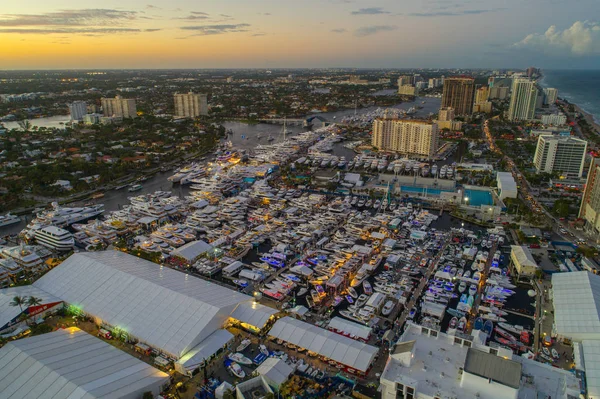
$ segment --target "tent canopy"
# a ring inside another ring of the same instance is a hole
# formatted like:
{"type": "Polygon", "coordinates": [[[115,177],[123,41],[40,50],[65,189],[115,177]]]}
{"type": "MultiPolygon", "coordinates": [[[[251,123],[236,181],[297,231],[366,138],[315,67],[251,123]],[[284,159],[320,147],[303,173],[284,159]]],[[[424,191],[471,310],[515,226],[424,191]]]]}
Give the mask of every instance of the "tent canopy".
{"type": "Polygon", "coordinates": [[[565,336],[578,341],[584,339],[600,339],[600,276],[585,271],[580,272],[556,273],[552,275],[552,286],[554,309],[554,319],[556,332],[561,336],[565,336]]]}
{"type": "Polygon", "coordinates": [[[238,305],[231,315],[232,318],[244,323],[246,323],[259,329],[263,328],[271,316],[275,315],[278,311],[274,309],[252,301],[253,302],[245,302],[238,305]]]}
{"type": "Polygon", "coordinates": [[[141,397],[143,392],[150,391],[156,396],[169,380],[168,375],[101,340],[77,328],[73,327],[68,329],[62,329],[49,333],[10,342],[0,349],[0,389],[3,397],[26,398],[53,398],[60,399],[75,398],[141,397]]]}
{"type": "Polygon", "coordinates": [[[378,351],[376,347],[359,342],[308,323],[303,322],[290,317],[284,317],[276,322],[268,334],[274,337],[311,351],[362,372],[366,372],[369,368],[374,358],[378,351]]]}
{"type": "Polygon", "coordinates": [[[238,304],[253,300],[249,296],[166,267],[117,251],[76,253],[35,282],[34,286],[53,295],[74,306],[103,323],[119,328],[138,340],[175,358],[181,357],[221,327],[238,304]]]}
{"type": "Polygon", "coordinates": [[[269,357],[256,369],[255,373],[262,376],[272,385],[278,388],[287,380],[289,376],[293,373],[294,369],[284,361],[280,359],[269,357]]]}
{"type": "Polygon", "coordinates": [[[328,324],[328,328],[347,333],[347,334],[355,336],[362,339],[367,340],[371,333],[371,329],[367,326],[363,325],[344,319],[340,317],[333,317],[328,324]]]}

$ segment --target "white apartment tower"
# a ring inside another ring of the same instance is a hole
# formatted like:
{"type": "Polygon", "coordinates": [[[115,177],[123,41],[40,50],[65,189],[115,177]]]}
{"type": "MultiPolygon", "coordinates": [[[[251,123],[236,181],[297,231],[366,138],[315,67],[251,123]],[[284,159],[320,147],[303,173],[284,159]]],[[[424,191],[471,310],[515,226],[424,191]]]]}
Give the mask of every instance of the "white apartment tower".
{"type": "Polygon", "coordinates": [[[68,105],[69,110],[71,119],[73,121],[79,121],[83,119],[84,115],[88,114],[87,113],[87,105],[85,101],[74,101],[74,102],[68,105]]]}
{"type": "Polygon", "coordinates": [[[437,150],[438,146],[438,128],[437,124],[427,121],[394,119],[385,117],[376,119],[373,124],[372,145],[382,150],[398,152],[403,154],[429,158],[433,156],[437,150]]]}
{"type": "Polygon", "coordinates": [[[523,120],[525,121],[533,119],[535,114],[535,109],[538,91],[535,82],[526,78],[514,78],[512,86],[512,91],[508,115],[508,119],[512,121],[519,121],[523,120]]]}
{"type": "Polygon", "coordinates": [[[544,91],[545,99],[544,103],[548,105],[553,104],[557,101],[558,97],[558,90],[554,88],[546,88],[542,91],[544,91]]]}
{"type": "Polygon", "coordinates": [[[103,111],[103,115],[107,117],[112,117],[133,118],[137,116],[136,102],[135,99],[125,99],[120,96],[116,96],[115,98],[101,98],[101,103],[103,111]]]}
{"type": "Polygon", "coordinates": [[[537,148],[534,156],[534,163],[537,173],[545,172],[547,173],[558,172],[569,175],[580,177],[582,176],[587,146],[587,141],[568,136],[540,135],[538,138],[537,148]]]}
{"type": "Polygon", "coordinates": [[[175,116],[180,117],[185,117],[194,118],[203,115],[208,115],[208,111],[207,94],[189,92],[189,93],[182,94],[178,93],[174,94],[175,116]]]}

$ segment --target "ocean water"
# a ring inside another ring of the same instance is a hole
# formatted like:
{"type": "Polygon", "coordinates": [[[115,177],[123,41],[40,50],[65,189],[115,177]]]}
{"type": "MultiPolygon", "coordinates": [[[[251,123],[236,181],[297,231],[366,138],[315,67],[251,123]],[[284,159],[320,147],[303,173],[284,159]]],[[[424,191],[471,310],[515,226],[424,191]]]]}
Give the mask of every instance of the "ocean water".
{"type": "Polygon", "coordinates": [[[567,99],[570,102],[576,104],[585,111],[593,115],[596,122],[600,124],[600,70],[542,70],[544,76],[540,84],[544,87],[552,87],[558,89],[558,97],[567,99]]]}

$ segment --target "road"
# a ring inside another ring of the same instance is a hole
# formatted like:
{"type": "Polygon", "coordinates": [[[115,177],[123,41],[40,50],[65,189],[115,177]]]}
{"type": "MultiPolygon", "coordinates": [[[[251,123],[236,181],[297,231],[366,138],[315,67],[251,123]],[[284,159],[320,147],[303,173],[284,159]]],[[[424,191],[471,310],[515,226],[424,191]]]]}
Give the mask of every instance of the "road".
{"type": "Polygon", "coordinates": [[[523,176],[511,158],[504,154],[496,144],[489,128],[489,120],[484,120],[484,133],[489,146],[491,150],[502,156],[504,161],[506,161],[514,178],[517,183],[518,191],[522,199],[531,212],[544,216],[547,220],[549,225],[553,227],[559,235],[568,241],[572,239],[568,235],[577,240],[586,240],[579,231],[572,231],[568,225],[564,224],[554,216],[543,206],[535,199],[532,188],[527,180],[523,176]],[[561,231],[562,228],[566,234],[561,231]]]}

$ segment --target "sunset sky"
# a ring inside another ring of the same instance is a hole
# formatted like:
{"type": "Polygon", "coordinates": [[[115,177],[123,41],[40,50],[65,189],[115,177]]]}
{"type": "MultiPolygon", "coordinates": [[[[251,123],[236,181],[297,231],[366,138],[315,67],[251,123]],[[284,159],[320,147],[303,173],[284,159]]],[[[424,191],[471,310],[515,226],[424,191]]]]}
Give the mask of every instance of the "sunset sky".
{"type": "Polygon", "coordinates": [[[117,68],[191,68],[366,67],[400,68],[407,67],[525,67],[531,64],[548,68],[600,68],[600,7],[597,0],[477,0],[427,0],[423,1],[389,0],[153,0],[98,1],[80,0],[30,0],[26,1],[3,1],[0,11],[0,69],[117,68]]]}

